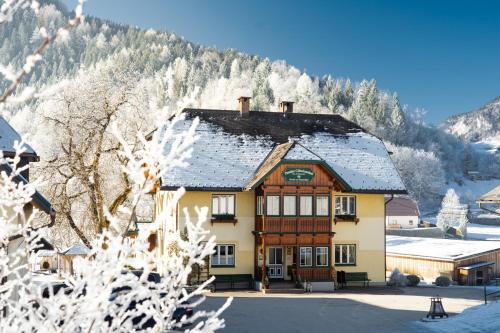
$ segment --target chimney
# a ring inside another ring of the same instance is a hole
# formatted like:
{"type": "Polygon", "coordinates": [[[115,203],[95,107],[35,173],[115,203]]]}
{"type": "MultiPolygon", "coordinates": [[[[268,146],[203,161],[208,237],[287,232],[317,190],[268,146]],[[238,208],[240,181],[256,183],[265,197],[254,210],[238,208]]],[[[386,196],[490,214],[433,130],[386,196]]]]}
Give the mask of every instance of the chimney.
{"type": "Polygon", "coordinates": [[[249,115],[250,107],[250,97],[244,97],[242,96],[237,99],[238,101],[238,109],[240,113],[241,116],[247,116],[249,115]]]}
{"type": "Polygon", "coordinates": [[[293,106],[294,102],[288,101],[283,101],[279,103],[279,111],[284,114],[289,114],[293,113],[293,106]]]}

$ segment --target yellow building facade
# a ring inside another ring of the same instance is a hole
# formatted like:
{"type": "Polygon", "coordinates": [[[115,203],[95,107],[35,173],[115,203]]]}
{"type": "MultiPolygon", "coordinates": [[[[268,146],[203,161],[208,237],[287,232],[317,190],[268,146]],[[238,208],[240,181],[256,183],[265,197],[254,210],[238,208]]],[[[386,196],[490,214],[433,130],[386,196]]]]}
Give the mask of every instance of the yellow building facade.
{"type": "MultiPolygon", "coordinates": [[[[250,111],[247,100],[240,103],[238,111],[218,110],[186,109],[186,129],[194,118],[199,118],[198,140],[193,149],[193,155],[188,168],[172,172],[163,179],[160,189],[155,195],[156,214],[163,214],[171,201],[173,191],[181,187],[187,191],[169,213],[175,222],[175,227],[180,233],[186,226],[185,210],[193,219],[197,213],[196,207],[208,207],[208,214],[205,226],[216,239],[217,245],[212,256],[207,261],[209,275],[221,277],[245,275],[264,284],[280,281],[332,283],[337,280],[339,271],[366,274],[370,282],[385,283],[385,195],[406,193],[404,186],[382,142],[356,125],[336,115],[293,114],[292,104],[280,105],[281,112],[250,111]]],[[[163,255],[161,237],[159,241],[159,256],[163,255]]]]}

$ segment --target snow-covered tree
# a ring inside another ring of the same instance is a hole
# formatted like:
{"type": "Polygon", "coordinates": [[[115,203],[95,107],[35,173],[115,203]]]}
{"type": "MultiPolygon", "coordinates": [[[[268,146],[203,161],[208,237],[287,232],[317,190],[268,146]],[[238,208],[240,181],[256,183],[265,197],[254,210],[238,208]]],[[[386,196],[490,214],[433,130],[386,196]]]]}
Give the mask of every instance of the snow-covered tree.
{"type": "Polygon", "coordinates": [[[450,188],[447,192],[442,201],[441,209],[437,217],[437,226],[442,229],[446,233],[451,233],[451,228],[456,230],[454,234],[459,237],[465,238],[467,234],[467,225],[468,221],[467,214],[468,209],[466,205],[460,203],[460,199],[454,189],[450,188]]]}
{"type": "MultiPolygon", "coordinates": [[[[135,239],[126,237],[121,227],[124,223],[130,226],[134,220],[135,212],[142,197],[148,196],[164,174],[175,168],[186,166],[186,160],[191,156],[196,123],[188,130],[180,133],[174,130],[175,123],[183,117],[177,112],[172,120],[159,125],[161,130],[155,132],[151,140],[147,141],[143,132],[137,132],[137,138],[141,143],[141,149],[135,149],[123,136],[117,126],[113,126],[113,131],[121,145],[120,153],[123,157],[122,168],[131,181],[131,200],[122,204],[115,215],[104,209],[110,225],[93,239],[89,255],[77,262],[75,276],[63,275],[65,287],[56,293],[49,284],[37,282],[32,273],[28,272],[24,259],[31,254],[41,231],[32,228],[32,220],[24,214],[24,206],[29,203],[34,192],[34,184],[20,184],[13,178],[21,171],[17,167],[22,150],[19,146],[17,156],[12,159],[0,157],[0,163],[9,165],[13,171],[9,174],[4,171],[0,173],[0,252],[0,308],[3,316],[0,325],[0,332],[128,332],[135,331],[147,323],[152,326],[151,331],[158,332],[182,327],[187,324],[192,324],[191,332],[212,332],[224,326],[224,321],[218,317],[231,302],[230,298],[221,309],[210,311],[196,311],[192,317],[173,318],[174,311],[178,308],[188,306],[186,302],[191,301],[191,306],[195,307],[204,301],[203,291],[210,280],[189,293],[185,288],[193,265],[204,265],[206,257],[213,253],[214,241],[203,228],[207,213],[207,208],[199,210],[197,220],[192,222],[188,217],[186,238],[175,229],[175,221],[167,214],[158,215],[149,228],[152,232],[166,226],[164,238],[167,249],[166,255],[159,258],[148,250],[148,231],[143,229],[135,239]],[[11,236],[23,235],[29,244],[13,253],[6,254],[6,246],[11,236]],[[148,281],[148,274],[159,265],[162,269],[163,275],[161,282],[148,281]],[[144,270],[139,278],[131,272],[130,268],[144,270]]],[[[175,192],[174,199],[178,199],[184,194],[182,189],[175,192]]]]}

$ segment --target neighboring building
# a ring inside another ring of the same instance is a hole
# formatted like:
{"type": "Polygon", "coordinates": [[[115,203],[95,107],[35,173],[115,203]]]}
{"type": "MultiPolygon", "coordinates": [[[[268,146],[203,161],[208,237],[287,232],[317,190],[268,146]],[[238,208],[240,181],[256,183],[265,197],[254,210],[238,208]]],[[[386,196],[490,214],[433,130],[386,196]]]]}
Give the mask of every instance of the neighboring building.
{"type": "Polygon", "coordinates": [[[420,216],[417,203],[410,198],[406,197],[395,197],[386,200],[386,224],[388,228],[403,229],[418,228],[419,220],[419,216],[420,216]]]}
{"type": "Polygon", "coordinates": [[[90,250],[86,246],[79,244],[75,244],[62,251],[59,254],[59,260],[58,265],[60,273],[64,273],[72,275],[74,274],[74,260],[79,257],[82,258],[88,254],[90,250]]]}
{"type": "Polygon", "coordinates": [[[497,216],[498,219],[500,219],[500,185],[490,191],[481,196],[481,197],[477,199],[478,206],[482,209],[497,216]]]}
{"type": "MultiPolygon", "coordinates": [[[[11,157],[15,156],[14,142],[16,141],[20,142],[22,137],[12,128],[4,118],[0,117],[0,149],[6,157],[11,157]]],[[[49,216],[49,222],[43,226],[52,226],[55,219],[55,211],[52,207],[50,202],[39,192],[36,190],[32,197],[32,201],[24,207],[24,212],[27,218],[33,213],[33,207],[35,207],[49,216]]],[[[32,162],[38,162],[39,158],[35,151],[28,145],[26,145],[26,150],[21,156],[19,167],[25,166],[32,162]]],[[[24,237],[21,235],[13,235],[9,240],[7,252],[10,256],[17,250],[25,246],[24,237]]],[[[14,178],[15,182],[27,184],[29,180],[29,168],[28,168],[14,178]]],[[[6,164],[0,164],[0,171],[10,174],[12,172],[12,168],[6,164]]],[[[26,260],[17,261],[18,265],[27,264],[27,257],[26,260]]],[[[24,223],[19,216],[18,221],[19,224],[24,223]]],[[[38,228],[42,226],[41,224],[37,223],[38,228]]],[[[43,243],[42,246],[38,249],[43,249],[43,243]]]]}
{"type": "MultiPolygon", "coordinates": [[[[225,110],[184,109],[186,119],[177,125],[179,130],[188,128],[196,116],[201,120],[195,134],[200,138],[194,143],[193,157],[189,160],[190,166],[186,168],[177,168],[163,177],[160,190],[155,195],[156,214],[162,214],[175,189],[183,186],[187,191],[171,214],[175,217],[178,230],[183,231],[185,222],[183,210],[187,209],[192,218],[196,218],[195,207],[209,207],[209,220],[206,226],[216,238],[217,246],[209,262],[210,274],[249,274],[259,281],[263,281],[266,274],[270,281],[297,279],[319,282],[315,287],[331,289],[338,269],[353,272],[366,272],[373,282],[385,282],[385,194],[405,194],[406,190],[382,141],[338,115],[310,114],[293,113],[293,103],[284,101],[280,105],[280,112],[249,111],[249,98],[243,97],[239,99],[239,111],[225,110]]],[[[165,255],[166,249],[159,231],[159,255],[165,255]]]]}
{"type": "Polygon", "coordinates": [[[391,271],[397,268],[402,272],[408,274],[413,274],[423,277],[426,281],[433,282],[439,275],[446,275],[459,284],[468,285],[480,285],[495,277],[500,277],[500,241],[475,241],[443,239],[412,237],[387,236],[387,270],[391,271]]]}

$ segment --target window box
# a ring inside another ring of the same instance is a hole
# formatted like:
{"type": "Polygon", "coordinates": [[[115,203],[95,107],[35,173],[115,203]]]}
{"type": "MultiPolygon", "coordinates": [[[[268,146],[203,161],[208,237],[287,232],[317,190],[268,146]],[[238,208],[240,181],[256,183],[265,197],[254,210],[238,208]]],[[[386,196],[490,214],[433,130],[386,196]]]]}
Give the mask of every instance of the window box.
{"type": "Polygon", "coordinates": [[[337,222],[354,222],[355,224],[359,223],[360,219],[355,216],[357,215],[335,215],[334,220],[334,224],[337,224],[337,222]]]}
{"type": "Polygon", "coordinates": [[[213,215],[211,219],[211,223],[231,223],[236,224],[237,222],[237,220],[234,215],[213,215]]]}

